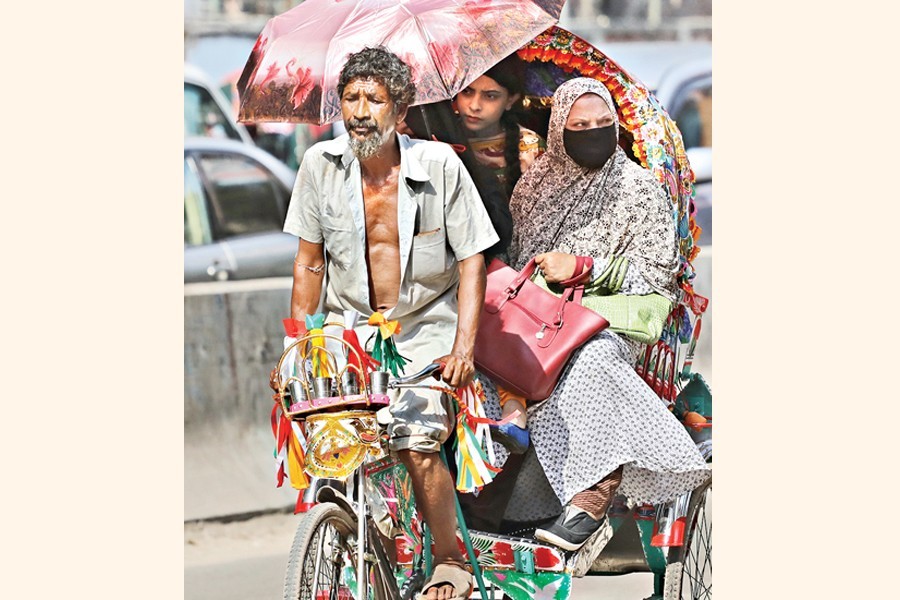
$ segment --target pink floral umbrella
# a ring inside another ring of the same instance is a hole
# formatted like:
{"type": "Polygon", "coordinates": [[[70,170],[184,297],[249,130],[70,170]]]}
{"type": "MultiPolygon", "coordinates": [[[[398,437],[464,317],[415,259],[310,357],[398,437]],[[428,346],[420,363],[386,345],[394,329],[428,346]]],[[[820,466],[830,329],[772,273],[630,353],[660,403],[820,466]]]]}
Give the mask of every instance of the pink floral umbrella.
{"type": "Polygon", "coordinates": [[[294,8],[271,19],[262,30],[238,82],[240,102],[239,120],[246,122],[302,122],[320,125],[336,121],[341,116],[336,82],[347,56],[368,46],[384,45],[410,65],[418,90],[413,104],[425,104],[451,98],[492,66],[558,21],[565,0],[306,0],[294,8]]]}

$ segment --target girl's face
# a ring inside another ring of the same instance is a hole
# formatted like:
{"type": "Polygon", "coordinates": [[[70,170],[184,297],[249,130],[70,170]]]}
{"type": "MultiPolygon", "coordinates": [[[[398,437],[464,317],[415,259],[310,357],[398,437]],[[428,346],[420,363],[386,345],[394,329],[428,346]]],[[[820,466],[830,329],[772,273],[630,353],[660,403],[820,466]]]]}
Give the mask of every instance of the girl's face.
{"type": "Polygon", "coordinates": [[[492,136],[501,132],[500,119],[505,111],[511,109],[513,105],[520,98],[519,94],[510,95],[507,89],[488,76],[481,76],[458,94],[456,98],[456,102],[460,117],[465,128],[470,135],[485,136],[492,136]]]}

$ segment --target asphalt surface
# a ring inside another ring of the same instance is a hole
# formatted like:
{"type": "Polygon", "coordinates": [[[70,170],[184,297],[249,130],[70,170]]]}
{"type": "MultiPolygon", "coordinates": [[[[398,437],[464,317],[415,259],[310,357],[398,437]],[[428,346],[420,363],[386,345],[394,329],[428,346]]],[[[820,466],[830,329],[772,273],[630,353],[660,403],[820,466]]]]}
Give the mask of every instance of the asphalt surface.
{"type": "MultiPolygon", "coordinates": [[[[291,514],[271,514],[231,523],[204,522],[184,524],[184,596],[185,600],[276,600],[282,598],[282,588],[288,553],[299,518],[291,514]]],[[[641,600],[651,595],[653,590],[652,575],[643,573],[610,577],[588,577],[574,580],[571,600],[641,600]]]]}

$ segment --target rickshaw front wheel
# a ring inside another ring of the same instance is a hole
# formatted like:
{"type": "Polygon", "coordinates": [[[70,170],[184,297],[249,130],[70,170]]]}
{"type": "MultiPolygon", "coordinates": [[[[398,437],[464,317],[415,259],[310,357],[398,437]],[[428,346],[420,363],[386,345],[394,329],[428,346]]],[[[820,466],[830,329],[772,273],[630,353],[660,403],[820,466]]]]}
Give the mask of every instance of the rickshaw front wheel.
{"type": "Polygon", "coordinates": [[[343,571],[346,554],[354,554],[348,538],[355,533],[354,521],[342,508],[332,503],[323,503],[317,505],[303,515],[297,529],[290,552],[284,584],[284,600],[316,600],[321,597],[343,599],[352,597],[350,589],[344,580],[343,571]]]}

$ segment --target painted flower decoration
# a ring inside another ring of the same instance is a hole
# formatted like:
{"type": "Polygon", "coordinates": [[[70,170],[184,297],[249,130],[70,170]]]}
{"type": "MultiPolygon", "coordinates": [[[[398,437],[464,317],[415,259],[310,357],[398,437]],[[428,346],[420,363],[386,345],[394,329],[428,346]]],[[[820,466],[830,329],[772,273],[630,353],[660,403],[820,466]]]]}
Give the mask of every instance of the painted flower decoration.
{"type": "Polygon", "coordinates": [[[573,39],[571,46],[573,52],[581,54],[587,53],[591,51],[592,47],[584,41],[580,39],[573,39]]]}
{"type": "Polygon", "coordinates": [[[292,97],[292,104],[295,109],[299,108],[308,97],[314,86],[314,82],[311,73],[311,68],[302,69],[298,68],[293,74],[293,78],[296,83],[293,90],[292,97]]]}

